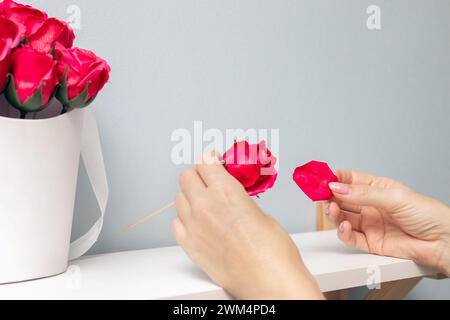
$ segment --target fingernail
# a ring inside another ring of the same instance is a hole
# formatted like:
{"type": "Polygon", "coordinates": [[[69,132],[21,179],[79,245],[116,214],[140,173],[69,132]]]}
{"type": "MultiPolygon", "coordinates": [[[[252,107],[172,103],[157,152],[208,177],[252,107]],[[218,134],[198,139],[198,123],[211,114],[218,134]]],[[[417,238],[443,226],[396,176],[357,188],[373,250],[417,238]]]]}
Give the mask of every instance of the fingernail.
{"type": "Polygon", "coordinates": [[[340,233],[344,233],[345,230],[344,223],[341,223],[339,227],[339,231],[340,233]]]}
{"type": "Polygon", "coordinates": [[[329,202],[326,206],[325,213],[328,217],[330,214],[330,204],[329,202]]]}
{"type": "Polygon", "coordinates": [[[329,188],[334,192],[336,193],[345,195],[349,193],[350,190],[349,185],[344,184],[340,183],[336,183],[334,182],[329,184],[329,188]]]}

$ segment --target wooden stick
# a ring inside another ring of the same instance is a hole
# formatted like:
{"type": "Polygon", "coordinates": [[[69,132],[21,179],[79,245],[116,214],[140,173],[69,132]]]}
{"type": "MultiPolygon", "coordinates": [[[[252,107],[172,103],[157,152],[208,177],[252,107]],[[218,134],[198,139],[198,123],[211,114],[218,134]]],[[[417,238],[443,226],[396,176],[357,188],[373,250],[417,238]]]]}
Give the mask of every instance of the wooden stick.
{"type": "Polygon", "coordinates": [[[323,231],[332,230],[336,229],[336,225],[327,217],[326,212],[325,212],[330,203],[331,202],[325,201],[321,202],[318,202],[316,205],[317,218],[316,219],[316,230],[319,231],[323,231]]]}
{"type": "Polygon", "coordinates": [[[150,214],[131,224],[124,228],[124,232],[127,232],[149,221],[162,214],[166,211],[175,206],[175,202],[173,202],[156,211],[150,214]]]}

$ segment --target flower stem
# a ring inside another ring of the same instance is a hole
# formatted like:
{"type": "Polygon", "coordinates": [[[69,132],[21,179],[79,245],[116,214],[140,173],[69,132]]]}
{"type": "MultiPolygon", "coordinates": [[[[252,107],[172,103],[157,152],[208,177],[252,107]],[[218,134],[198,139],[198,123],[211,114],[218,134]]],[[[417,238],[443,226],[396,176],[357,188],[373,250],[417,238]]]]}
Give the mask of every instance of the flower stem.
{"type": "Polygon", "coordinates": [[[64,106],[63,104],[61,115],[62,115],[66,114],[68,110],[68,106],[64,106]]]}

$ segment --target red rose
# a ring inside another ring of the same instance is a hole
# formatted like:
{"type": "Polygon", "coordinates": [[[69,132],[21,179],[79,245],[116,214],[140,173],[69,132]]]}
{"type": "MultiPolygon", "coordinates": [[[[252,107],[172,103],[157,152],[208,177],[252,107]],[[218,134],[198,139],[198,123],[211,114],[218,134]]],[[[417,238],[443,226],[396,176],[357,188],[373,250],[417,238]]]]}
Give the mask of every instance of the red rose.
{"type": "Polygon", "coordinates": [[[23,27],[23,26],[17,24],[5,18],[0,16],[0,39],[10,39],[12,48],[16,48],[20,43],[23,38],[25,31],[23,27]]]}
{"type": "Polygon", "coordinates": [[[301,189],[311,200],[316,201],[327,201],[333,198],[333,194],[328,186],[332,182],[338,182],[338,177],[335,175],[327,164],[323,162],[312,161],[307,164],[303,166],[298,167],[295,171],[293,177],[294,180],[301,189]]]}
{"type": "Polygon", "coordinates": [[[47,14],[39,10],[27,5],[22,5],[10,0],[5,0],[2,4],[0,11],[4,11],[1,14],[5,17],[14,22],[24,27],[26,37],[28,37],[35,33],[44,23],[48,18],[47,14]]]}
{"type": "Polygon", "coordinates": [[[75,39],[75,35],[73,31],[67,23],[59,20],[55,18],[51,18],[46,20],[42,26],[34,33],[28,37],[30,46],[37,51],[45,53],[50,53],[56,43],[60,44],[67,48],[71,48],[75,39]]]}
{"type": "Polygon", "coordinates": [[[256,196],[267,191],[274,186],[278,174],[275,168],[277,160],[266,146],[264,141],[258,144],[251,145],[246,141],[236,142],[232,148],[224,154],[223,158],[226,170],[242,184],[250,196],[256,196]]]}
{"type": "Polygon", "coordinates": [[[55,56],[58,62],[58,77],[61,81],[60,85],[57,91],[56,98],[66,107],[81,108],[86,106],[92,102],[99,92],[109,80],[109,76],[111,69],[107,62],[90,51],[78,48],[67,49],[58,44],[55,48],[55,56]]]}
{"type": "Polygon", "coordinates": [[[28,47],[24,47],[15,50],[11,57],[11,80],[6,91],[6,97],[10,104],[19,110],[24,114],[31,112],[42,110],[47,105],[51,98],[57,84],[56,69],[56,62],[50,54],[40,53],[28,47]]]}

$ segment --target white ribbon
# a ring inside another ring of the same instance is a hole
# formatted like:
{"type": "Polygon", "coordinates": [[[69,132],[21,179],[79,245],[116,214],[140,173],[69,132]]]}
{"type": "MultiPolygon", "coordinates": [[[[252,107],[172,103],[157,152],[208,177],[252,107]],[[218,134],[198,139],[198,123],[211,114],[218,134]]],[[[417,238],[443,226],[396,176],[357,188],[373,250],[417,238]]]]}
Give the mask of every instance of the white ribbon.
{"type": "Polygon", "coordinates": [[[95,116],[91,108],[86,108],[82,138],[81,154],[89,179],[97,200],[101,213],[100,217],[88,232],[72,243],[70,247],[70,260],[76,259],[84,255],[97,241],[102,229],[109,193],[108,185],[104,163],[99,132],[95,116]]]}

